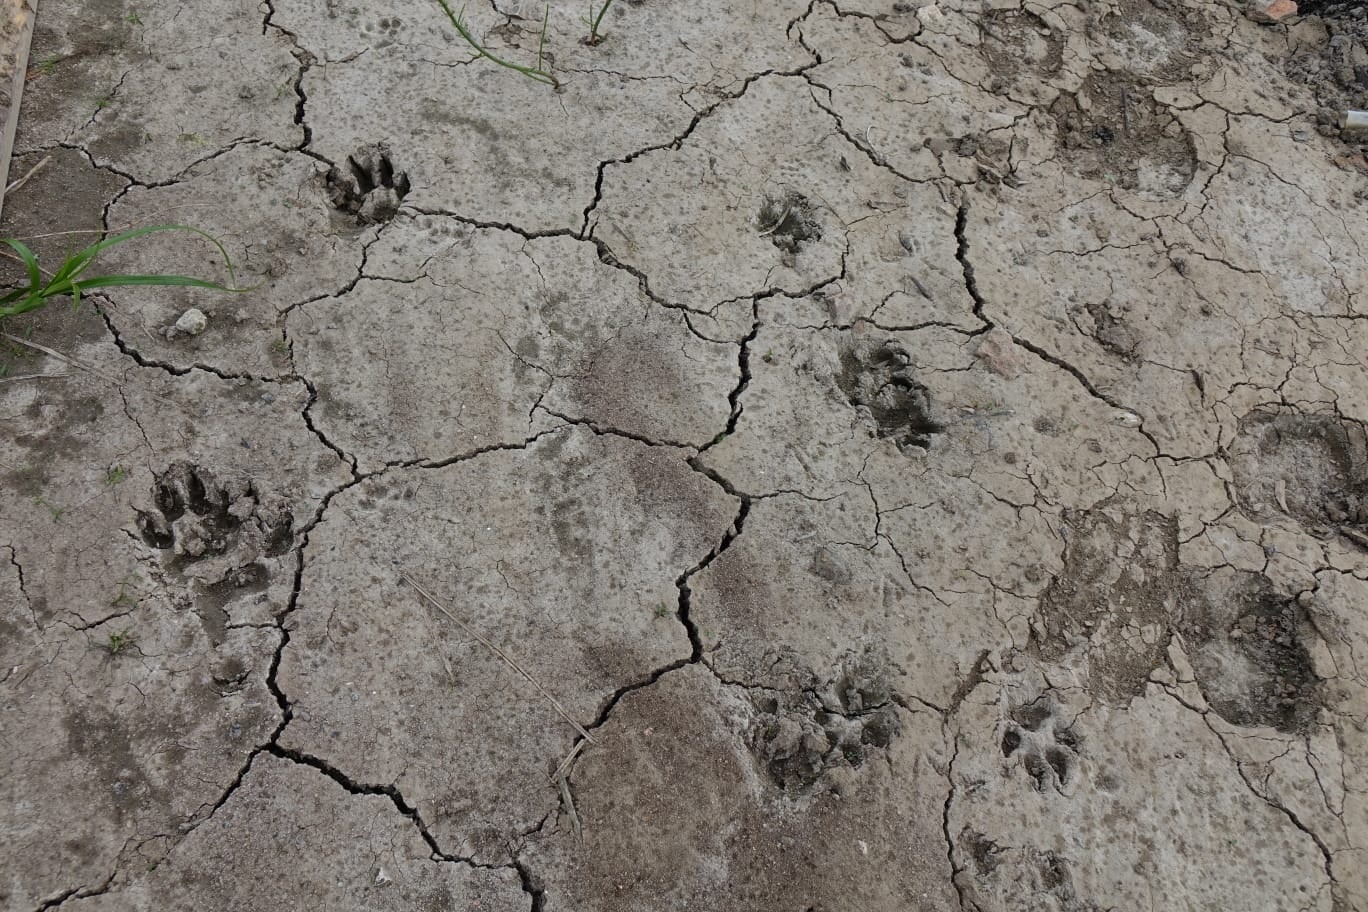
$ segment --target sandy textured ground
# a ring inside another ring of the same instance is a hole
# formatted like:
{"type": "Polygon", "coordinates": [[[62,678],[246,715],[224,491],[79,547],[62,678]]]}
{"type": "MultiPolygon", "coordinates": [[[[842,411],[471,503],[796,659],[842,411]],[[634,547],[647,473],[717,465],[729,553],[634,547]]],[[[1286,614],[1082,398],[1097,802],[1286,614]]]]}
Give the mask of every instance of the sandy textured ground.
{"type": "MultiPolygon", "coordinates": [[[[580,0],[551,5],[547,48],[559,91],[470,56],[434,2],[43,0],[13,174],[49,161],[6,202],[3,232],[57,258],[91,230],[175,221],[222,237],[248,293],[125,289],[6,325],[67,361],[6,340],[0,355],[0,901],[3,910],[754,910],[758,912],[1368,910],[1368,442],[1368,158],[1331,126],[1344,105],[1368,106],[1368,19],[1351,4],[1307,2],[1311,15],[1270,26],[1219,0],[619,0],[590,47],[580,0]],[[167,332],[191,306],[209,316],[202,334],[167,332]]],[[[106,267],[222,276],[215,252],[189,236],[158,235],[109,255],[106,267]]],[[[470,25],[500,55],[533,59],[542,6],[471,0],[470,25]]]]}

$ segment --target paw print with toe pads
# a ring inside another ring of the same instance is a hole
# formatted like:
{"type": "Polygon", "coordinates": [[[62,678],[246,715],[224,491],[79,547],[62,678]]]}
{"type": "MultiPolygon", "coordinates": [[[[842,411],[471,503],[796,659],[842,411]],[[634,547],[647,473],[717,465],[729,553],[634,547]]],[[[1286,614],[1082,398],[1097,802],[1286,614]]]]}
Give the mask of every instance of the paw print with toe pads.
{"type": "Polygon", "coordinates": [[[1002,736],[1001,747],[1004,758],[1018,758],[1035,790],[1041,792],[1051,790],[1067,796],[1071,794],[1078,772],[1080,737],[1073,721],[1063,715],[1064,708],[1047,696],[1041,696],[1034,701],[1020,705],[1013,709],[1002,736]]]}
{"type": "Polygon", "coordinates": [[[410,182],[406,172],[396,169],[387,147],[378,144],[363,147],[348,157],[343,166],[333,166],[325,178],[330,201],[335,209],[354,218],[358,226],[388,222],[397,214],[401,202],[409,194],[410,182]]]}

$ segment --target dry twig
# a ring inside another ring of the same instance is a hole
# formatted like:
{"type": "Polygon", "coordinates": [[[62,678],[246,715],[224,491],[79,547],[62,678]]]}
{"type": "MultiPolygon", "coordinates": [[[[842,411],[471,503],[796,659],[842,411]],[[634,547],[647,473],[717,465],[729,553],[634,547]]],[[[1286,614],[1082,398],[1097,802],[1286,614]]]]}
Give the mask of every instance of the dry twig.
{"type": "Polygon", "coordinates": [[[451,612],[407,572],[401,569],[398,574],[416,590],[425,601],[492,652],[536,688],[567,722],[585,739],[589,741],[594,740],[587,730],[573,718],[558,700],[554,697],[524,669],[505,652],[451,612]]]}

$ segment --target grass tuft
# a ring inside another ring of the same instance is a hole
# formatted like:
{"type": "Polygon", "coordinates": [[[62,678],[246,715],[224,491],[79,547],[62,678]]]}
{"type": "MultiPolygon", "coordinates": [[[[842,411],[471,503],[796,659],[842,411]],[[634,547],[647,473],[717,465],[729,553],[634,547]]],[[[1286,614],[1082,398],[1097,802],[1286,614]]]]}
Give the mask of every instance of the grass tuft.
{"type": "Polygon", "coordinates": [[[125,651],[136,642],[136,635],[130,627],[123,630],[109,634],[107,641],[98,643],[97,647],[105,651],[110,657],[114,657],[125,651]]]}
{"type": "Polygon", "coordinates": [[[608,9],[612,4],[613,0],[605,0],[595,15],[591,0],[590,7],[590,15],[588,21],[590,31],[585,43],[590,46],[597,46],[603,39],[600,29],[600,25],[608,9]]]}
{"type": "Polygon", "coordinates": [[[53,298],[71,296],[74,305],[79,306],[81,295],[92,290],[121,286],[172,286],[191,287],[226,292],[239,292],[248,290],[185,276],[161,274],[145,275],[97,275],[86,278],[85,274],[101,253],[115,246],[156,232],[185,231],[199,235],[214,245],[223,257],[230,283],[236,285],[231,262],[225,249],[219,241],[205,232],[188,226],[164,225],[127,230],[103,239],[67,257],[55,272],[49,273],[41,267],[36,256],[30,248],[18,239],[0,239],[0,243],[12,249],[26,269],[27,283],[0,297],[0,320],[41,309],[53,298]]]}

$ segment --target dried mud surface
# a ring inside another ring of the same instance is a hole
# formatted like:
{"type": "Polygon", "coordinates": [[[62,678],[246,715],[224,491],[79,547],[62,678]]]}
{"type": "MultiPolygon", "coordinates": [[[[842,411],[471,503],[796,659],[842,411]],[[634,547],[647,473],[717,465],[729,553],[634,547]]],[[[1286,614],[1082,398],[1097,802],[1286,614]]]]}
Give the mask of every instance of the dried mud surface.
{"type": "MultiPolygon", "coordinates": [[[[287,0],[42,2],[12,172],[37,171],[7,199],[1,230],[58,259],[88,232],[160,222],[190,223],[223,239],[247,293],[121,288],[6,323],[0,353],[0,911],[313,908],[577,912],[704,909],[803,910],[1368,910],[1368,591],[1368,158],[1332,126],[1341,107],[1368,107],[1367,19],[1355,3],[1305,2],[1301,18],[1261,26],[1232,1],[622,0],[606,15],[601,43],[584,43],[583,3],[550,3],[547,51],[559,91],[469,56],[435,4],[287,0]],[[191,306],[208,315],[203,333],[168,332],[191,306]]],[[[167,234],[109,252],[107,269],[220,275],[217,254],[192,237],[167,234]]],[[[498,54],[534,56],[543,6],[499,0],[467,5],[471,26],[498,54]]]]}

